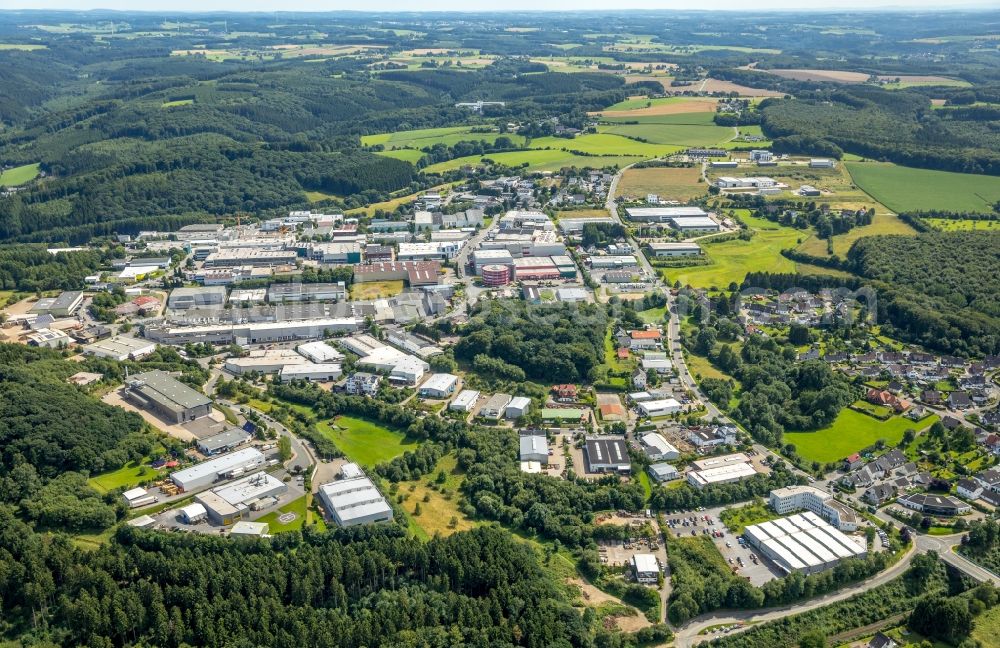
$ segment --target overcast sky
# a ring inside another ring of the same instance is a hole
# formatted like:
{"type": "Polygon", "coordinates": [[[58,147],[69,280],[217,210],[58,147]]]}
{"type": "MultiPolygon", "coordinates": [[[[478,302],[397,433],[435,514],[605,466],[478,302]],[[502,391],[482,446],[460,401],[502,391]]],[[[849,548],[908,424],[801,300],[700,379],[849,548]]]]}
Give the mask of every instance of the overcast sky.
{"type": "Polygon", "coordinates": [[[368,0],[364,2],[337,0],[139,0],[4,0],[0,0],[0,9],[69,9],[73,10],[100,9],[163,11],[172,12],[201,11],[490,11],[530,10],[555,11],[650,9],[715,10],[833,10],[856,9],[875,10],[880,8],[945,10],[956,8],[995,8],[998,4],[991,0],[808,0],[705,0],[577,0],[454,0],[368,0]]]}

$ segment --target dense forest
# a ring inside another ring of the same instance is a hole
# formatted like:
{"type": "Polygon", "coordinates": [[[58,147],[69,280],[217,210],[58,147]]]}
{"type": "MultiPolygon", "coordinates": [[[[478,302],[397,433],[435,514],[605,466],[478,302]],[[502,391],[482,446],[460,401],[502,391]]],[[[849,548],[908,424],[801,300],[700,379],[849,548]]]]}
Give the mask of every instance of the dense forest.
{"type": "Polygon", "coordinates": [[[472,362],[477,372],[487,377],[519,381],[525,377],[545,383],[576,382],[594,379],[592,372],[604,359],[604,333],[607,328],[607,316],[603,309],[593,305],[530,306],[514,300],[483,302],[462,331],[462,338],[455,347],[456,358],[472,362]]]}

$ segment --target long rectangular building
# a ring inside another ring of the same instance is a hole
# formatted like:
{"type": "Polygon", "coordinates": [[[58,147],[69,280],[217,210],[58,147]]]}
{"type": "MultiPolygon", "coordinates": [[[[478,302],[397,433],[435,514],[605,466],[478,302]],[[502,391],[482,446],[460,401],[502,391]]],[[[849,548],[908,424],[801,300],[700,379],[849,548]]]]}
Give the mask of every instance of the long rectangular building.
{"type": "Polygon", "coordinates": [[[806,573],[816,573],[833,567],[843,560],[850,558],[863,558],[867,553],[867,543],[863,540],[855,541],[830,525],[813,512],[807,512],[746,527],[744,535],[748,542],[787,573],[798,571],[806,573]]]}
{"type": "Polygon", "coordinates": [[[356,331],[360,326],[361,320],[354,317],[345,318],[324,318],[271,322],[258,322],[235,324],[229,323],[184,327],[146,327],[145,337],[161,343],[181,345],[186,343],[239,344],[255,344],[317,339],[324,337],[326,332],[334,333],[356,331]]]}
{"type": "Polygon", "coordinates": [[[208,486],[225,476],[237,476],[256,467],[263,466],[265,462],[264,454],[254,448],[245,448],[172,473],[169,477],[178,487],[187,492],[208,486]]]}
{"type": "Polygon", "coordinates": [[[159,416],[172,423],[184,423],[210,414],[212,409],[212,401],[205,395],[180,382],[166,373],[158,370],[134,375],[127,380],[124,396],[144,409],[152,410],[159,416]]]}

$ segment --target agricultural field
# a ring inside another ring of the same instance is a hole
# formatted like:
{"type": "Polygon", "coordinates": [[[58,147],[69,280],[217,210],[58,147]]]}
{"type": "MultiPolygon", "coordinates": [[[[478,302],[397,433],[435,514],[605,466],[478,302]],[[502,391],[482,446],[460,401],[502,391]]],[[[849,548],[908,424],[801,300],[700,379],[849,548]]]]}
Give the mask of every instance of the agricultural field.
{"type": "Polygon", "coordinates": [[[528,171],[554,171],[564,167],[599,168],[614,166],[626,166],[645,158],[635,155],[609,156],[583,156],[556,149],[547,150],[530,150],[495,153],[484,156],[470,156],[430,165],[423,170],[427,173],[440,173],[467,165],[478,165],[484,159],[489,159],[496,163],[514,167],[525,165],[528,171]]]}
{"type": "Polygon", "coordinates": [[[377,152],[375,154],[401,160],[415,164],[424,156],[423,152],[419,150],[406,148],[401,148],[377,152]]]}
{"type": "Polygon", "coordinates": [[[933,415],[916,422],[904,417],[895,416],[886,421],[879,421],[865,414],[844,408],[829,427],[810,432],[785,432],[783,442],[793,444],[798,454],[807,460],[824,463],[838,461],[870,445],[883,438],[888,446],[896,446],[901,440],[906,429],[913,429],[919,431],[925,429],[938,420],[937,416],[933,415]]]}
{"type": "Polygon", "coordinates": [[[911,168],[885,163],[861,163],[849,162],[845,164],[856,185],[890,209],[899,212],[936,210],[962,212],[991,213],[993,204],[1000,200],[1000,177],[911,168]]]}
{"type": "Polygon", "coordinates": [[[446,536],[456,532],[474,528],[478,523],[462,514],[458,507],[464,474],[458,467],[456,456],[452,453],[441,458],[433,470],[418,480],[400,482],[398,492],[405,500],[402,505],[410,519],[410,529],[419,537],[428,538],[438,534],[446,536]],[[437,483],[437,475],[442,472],[447,476],[443,483],[437,483]],[[417,502],[420,506],[420,514],[414,513],[417,502]]]}
{"type": "Polygon", "coordinates": [[[34,51],[47,49],[47,45],[39,44],[13,43],[0,43],[0,51],[34,51]]]}
{"type": "Polygon", "coordinates": [[[782,249],[793,248],[806,236],[806,232],[786,227],[765,220],[743,217],[744,222],[756,232],[750,241],[735,239],[713,244],[704,242],[703,249],[713,263],[709,265],[662,269],[663,276],[670,283],[676,282],[698,288],[724,287],[733,282],[741,282],[749,271],[768,271],[778,273],[795,273],[795,263],[779,254],[782,249]]]}
{"type": "Polygon", "coordinates": [[[321,422],[316,426],[322,434],[334,442],[341,451],[350,459],[366,467],[371,467],[379,463],[390,460],[417,447],[417,442],[407,438],[401,431],[394,431],[374,422],[347,416],[339,416],[332,422],[321,422]]]}
{"type": "Polygon", "coordinates": [[[421,129],[362,136],[361,141],[363,146],[383,145],[386,150],[399,149],[421,149],[440,144],[450,146],[463,141],[482,141],[493,142],[499,137],[504,136],[518,143],[523,143],[523,137],[515,134],[494,132],[473,132],[473,126],[457,126],[425,129],[421,129]]]}
{"type": "MultiPolygon", "coordinates": [[[[838,70],[778,69],[759,69],[759,71],[769,73],[789,79],[801,81],[813,81],[852,84],[866,83],[870,77],[868,73],[838,70]]],[[[971,85],[964,80],[941,76],[915,75],[878,75],[879,81],[889,88],[899,88],[930,85],[951,86],[965,87],[971,85]]]]}
{"type": "Polygon", "coordinates": [[[610,106],[599,114],[603,117],[635,117],[673,115],[689,113],[697,113],[714,112],[718,100],[706,98],[674,97],[651,99],[643,97],[634,97],[610,106]]]}
{"type": "Polygon", "coordinates": [[[338,196],[324,192],[318,191],[306,191],[305,194],[308,201],[312,203],[318,202],[330,199],[337,198],[338,196]]]}
{"type": "Polygon", "coordinates": [[[635,111],[618,112],[613,115],[602,115],[600,124],[607,125],[619,124],[626,125],[643,125],[648,124],[714,126],[714,119],[715,113],[703,110],[696,112],[684,112],[672,114],[652,115],[635,115],[635,111]]]}
{"type": "Polygon", "coordinates": [[[984,220],[964,219],[958,220],[934,218],[925,218],[923,221],[935,229],[942,231],[995,231],[1000,230],[1000,220],[984,220]]]}
{"type": "Polygon", "coordinates": [[[650,168],[630,168],[623,173],[618,185],[618,196],[625,196],[642,201],[648,193],[655,193],[663,199],[685,201],[703,196],[707,191],[707,185],[699,181],[702,173],[699,168],[648,167],[650,168]]]}
{"type": "Polygon", "coordinates": [[[40,164],[35,163],[11,168],[0,172],[0,186],[16,186],[24,184],[36,178],[40,172],[40,164]]]}
{"type": "Polygon", "coordinates": [[[615,156],[632,155],[650,158],[663,156],[675,153],[683,148],[681,146],[640,142],[620,135],[604,133],[582,135],[572,139],[553,137],[545,137],[532,140],[529,145],[531,149],[559,149],[587,155],[602,156],[615,156]]]}
{"type": "Polygon", "coordinates": [[[350,300],[367,300],[391,297],[402,293],[404,288],[402,279],[397,281],[387,281],[355,283],[350,286],[350,300]]]}
{"type": "Polygon", "coordinates": [[[676,145],[686,147],[709,147],[718,145],[733,139],[736,133],[733,128],[713,125],[644,123],[642,124],[625,124],[603,125],[599,126],[600,132],[644,140],[651,143],[676,145]]]}

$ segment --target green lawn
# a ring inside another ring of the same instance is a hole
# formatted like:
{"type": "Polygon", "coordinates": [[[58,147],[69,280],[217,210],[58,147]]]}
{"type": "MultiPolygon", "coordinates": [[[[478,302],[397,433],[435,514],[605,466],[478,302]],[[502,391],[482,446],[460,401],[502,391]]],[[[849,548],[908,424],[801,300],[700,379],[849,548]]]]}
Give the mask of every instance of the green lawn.
{"type": "Polygon", "coordinates": [[[625,166],[644,159],[637,155],[617,156],[587,156],[577,155],[564,150],[552,149],[550,150],[530,150],[495,153],[484,156],[467,156],[428,166],[423,170],[427,173],[439,173],[460,168],[466,165],[477,165],[485,158],[507,166],[516,167],[527,163],[527,171],[555,171],[565,167],[590,168],[601,168],[613,166],[625,166]]]}
{"type": "MultiPolygon", "coordinates": [[[[624,122],[630,123],[635,122],[639,125],[699,125],[710,126],[714,125],[715,111],[697,112],[662,115],[611,116],[601,118],[602,124],[620,124],[624,122]]],[[[741,127],[741,131],[746,128],[751,127],[741,127]]],[[[728,130],[732,133],[732,129],[728,130]]]]}
{"type": "Polygon", "coordinates": [[[19,186],[34,179],[40,174],[40,164],[36,163],[12,168],[0,173],[0,186],[19,186]]]}
{"type": "Polygon", "coordinates": [[[662,323],[666,314],[666,307],[655,308],[641,311],[638,311],[638,314],[643,321],[648,324],[662,323]]]}
{"type": "Polygon", "coordinates": [[[438,128],[411,130],[364,136],[360,140],[363,146],[383,145],[387,150],[395,148],[421,149],[439,144],[450,146],[463,141],[481,141],[492,142],[501,137],[506,137],[517,143],[522,143],[524,138],[516,134],[493,132],[472,132],[472,126],[460,126],[438,128]]]}
{"type": "Polygon", "coordinates": [[[916,422],[904,417],[895,416],[886,421],[879,421],[867,415],[845,408],[830,426],[813,432],[785,432],[784,442],[794,444],[799,455],[810,461],[818,461],[823,463],[837,461],[873,444],[881,438],[890,446],[896,446],[901,440],[906,429],[913,429],[918,431],[928,427],[939,419],[933,415],[916,422]]]}
{"type": "Polygon", "coordinates": [[[807,232],[782,226],[768,221],[744,217],[744,222],[757,233],[748,241],[736,239],[714,244],[705,242],[702,247],[711,261],[711,265],[662,269],[664,276],[671,284],[675,281],[697,288],[726,287],[731,282],[741,282],[749,271],[767,271],[775,273],[795,273],[795,263],[779,254],[782,249],[796,247],[800,239],[809,236],[807,232]]]}
{"type": "Polygon", "coordinates": [[[150,467],[148,463],[138,465],[132,462],[119,469],[94,476],[88,479],[88,484],[102,494],[120,488],[130,489],[136,487],[140,482],[152,479],[158,476],[159,471],[150,467]]]}
{"type": "MultiPolygon", "coordinates": [[[[650,99],[644,96],[640,96],[624,100],[605,109],[605,111],[619,111],[636,110],[665,105],[686,103],[696,99],[688,97],[673,97],[650,99]]],[[[707,107],[715,103],[715,100],[708,99],[704,99],[707,107]]]]}
{"type": "Polygon", "coordinates": [[[750,504],[750,505],[725,509],[720,515],[720,519],[726,526],[729,531],[735,535],[740,535],[745,527],[756,524],[775,519],[779,517],[774,511],[763,504],[750,504]]]}
{"type": "MultiPolygon", "coordinates": [[[[307,515],[307,496],[303,496],[289,503],[276,511],[273,511],[254,521],[268,523],[270,534],[301,530],[306,521],[307,515]],[[295,519],[283,525],[278,519],[283,513],[293,513],[296,515],[295,519]]],[[[323,530],[327,527],[321,516],[314,515],[319,530],[323,530]]]]}
{"type": "Polygon", "coordinates": [[[847,162],[846,165],[855,183],[862,189],[884,205],[897,212],[939,210],[956,212],[960,211],[988,213],[992,211],[992,205],[1000,199],[1000,177],[919,169],[884,163],[865,163],[847,162]]]}
{"type": "Polygon", "coordinates": [[[933,228],[942,231],[993,231],[1000,230],[1000,220],[979,220],[965,219],[959,220],[935,218],[925,218],[924,221],[933,228]]]}
{"type": "Polygon", "coordinates": [[[408,450],[414,450],[418,445],[416,441],[405,437],[402,432],[394,431],[374,422],[346,416],[340,416],[331,424],[327,422],[321,422],[316,426],[322,434],[332,440],[337,446],[351,460],[368,467],[393,459],[408,450]]]}
{"type": "Polygon", "coordinates": [[[643,123],[645,124],[627,124],[603,125],[598,128],[600,132],[641,139],[657,144],[670,144],[688,147],[707,146],[714,146],[733,139],[735,132],[733,128],[713,125],[643,123]]]}
{"type": "Polygon", "coordinates": [[[1000,605],[985,612],[975,619],[974,627],[971,636],[974,639],[979,641],[984,646],[996,645],[996,643],[1000,637],[1000,605]]]}
{"type": "Polygon", "coordinates": [[[379,155],[409,162],[412,164],[416,164],[424,155],[422,151],[414,149],[395,149],[391,150],[387,150],[376,153],[379,155]]]}
{"type": "Polygon", "coordinates": [[[14,50],[25,51],[34,51],[43,49],[47,49],[47,46],[42,44],[33,44],[11,43],[0,43],[0,51],[10,51],[14,50]]]}
{"type": "Polygon", "coordinates": [[[599,133],[582,135],[571,139],[555,137],[545,137],[532,140],[528,147],[535,149],[559,149],[591,155],[601,156],[614,155],[620,156],[631,155],[646,157],[657,157],[671,154],[683,149],[683,145],[649,143],[641,142],[619,135],[608,133],[599,133]]]}

